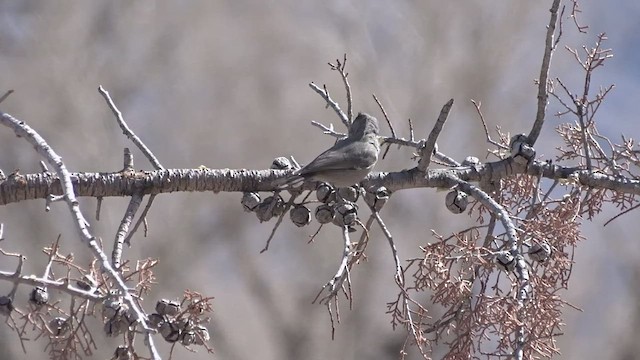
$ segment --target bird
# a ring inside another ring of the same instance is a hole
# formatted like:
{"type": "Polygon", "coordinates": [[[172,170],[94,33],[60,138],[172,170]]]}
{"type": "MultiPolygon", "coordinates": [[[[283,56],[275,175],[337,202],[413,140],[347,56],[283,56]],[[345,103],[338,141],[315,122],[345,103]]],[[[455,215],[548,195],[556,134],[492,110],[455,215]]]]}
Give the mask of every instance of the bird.
{"type": "Polygon", "coordinates": [[[369,174],[377,162],[380,150],[379,133],[379,126],[376,118],[360,111],[349,127],[347,137],[339,140],[331,147],[319,155],[312,161],[305,166],[295,171],[284,180],[286,185],[294,186],[302,180],[314,180],[329,183],[336,187],[347,187],[359,183],[369,174]]]}

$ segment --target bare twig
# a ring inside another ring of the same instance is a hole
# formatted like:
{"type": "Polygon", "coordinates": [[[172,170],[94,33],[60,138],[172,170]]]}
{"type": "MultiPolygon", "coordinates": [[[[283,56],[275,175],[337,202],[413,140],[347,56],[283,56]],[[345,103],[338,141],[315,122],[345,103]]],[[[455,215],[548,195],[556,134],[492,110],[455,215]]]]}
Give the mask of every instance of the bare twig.
{"type": "Polygon", "coordinates": [[[589,26],[583,26],[579,24],[577,17],[582,11],[579,9],[579,5],[577,0],[572,0],[573,5],[572,7],[572,11],[570,16],[574,22],[575,25],[577,29],[580,33],[586,33],[589,26]]]}
{"type": "Polygon", "coordinates": [[[44,157],[57,173],[64,191],[64,197],[68,205],[74,219],[74,223],[79,236],[89,247],[92,252],[94,257],[100,261],[103,271],[109,275],[116,283],[121,295],[136,315],[136,318],[145,330],[146,342],[153,360],[161,358],[154,344],[152,334],[156,332],[146,324],[146,316],[129,292],[128,287],[119,274],[111,265],[108,258],[99,245],[96,237],[91,234],[88,229],[88,223],[85,218],[80,209],[78,200],[76,199],[70,174],[62,160],[38,133],[25,123],[3,112],[0,117],[0,123],[13,129],[18,136],[26,139],[36,150],[40,155],[44,157]]]}
{"type": "Polygon", "coordinates": [[[342,139],[346,137],[347,135],[342,133],[336,132],[333,127],[333,124],[330,124],[328,127],[320,123],[315,121],[311,121],[311,124],[323,130],[323,133],[329,135],[338,139],[342,139]]]}
{"type": "Polygon", "coordinates": [[[11,89],[7,91],[6,90],[5,94],[3,94],[0,98],[0,103],[1,103],[9,97],[9,96],[15,91],[11,89]]]}
{"type": "Polygon", "coordinates": [[[131,244],[131,240],[133,236],[137,231],[140,225],[143,224],[145,225],[145,237],[147,233],[147,228],[146,217],[150,209],[157,194],[152,194],[149,198],[146,205],[132,230],[129,232],[124,240],[124,243],[130,246],[131,244]]]}
{"type": "Polygon", "coordinates": [[[546,110],[548,99],[548,78],[551,59],[555,48],[553,40],[558,16],[558,11],[561,0],[554,0],[550,10],[551,14],[547,30],[545,41],[545,49],[538,82],[538,91],[537,100],[538,98],[536,117],[532,129],[529,134],[528,138],[530,145],[534,145],[540,133],[544,123],[546,110]]]}
{"type": "Polygon", "coordinates": [[[320,300],[320,303],[330,303],[332,299],[336,298],[338,293],[342,287],[343,283],[347,279],[349,271],[348,266],[350,257],[352,253],[348,227],[343,225],[343,253],[339,267],[332,279],[324,285],[312,303],[316,302],[322,293],[327,287],[329,290],[328,294],[320,300]]]}
{"type": "Polygon", "coordinates": [[[114,241],[114,245],[112,253],[112,262],[115,269],[120,269],[122,256],[123,246],[124,241],[134,217],[142,201],[143,196],[139,194],[136,194],[132,196],[128,206],[118,228],[114,241]]]}
{"type": "Polygon", "coordinates": [[[118,123],[123,132],[139,149],[147,158],[151,163],[156,170],[163,170],[164,168],[155,156],[151,151],[141,140],[129,127],[124,120],[122,114],[118,109],[107,91],[101,86],[99,86],[99,92],[104,98],[115,116],[118,123]]]}
{"type": "Polygon", "coordinates": [[[322,96],[325,100],[328,106],[334,109],[334,110],[345,126],[345,127],[349,129],[350,121],[346,114],[342,110],[337,102],[333,101],[329,95],[326,89],[321,88],[312,82],[309,85],[315,92],[322,96]]]}
{"type": "Polygon", "coordinates": [[[472,104],[473,103],[476,110],[480,118],[485,134],[487,142],[501,149],[508,149],[508,146],[504,145],[493,140],[491,137],[486,123],[481,110],[481,102],[471,99],[472,104]]]}
{"type": "MultiPolygon", "coordinates": [[[[395,131],[395,130],[383,106],[375,94],[371,94],[382,112],[385,119],[389,127],[392,134],[392,137],[395,138],[397,137],[395,131]]],[[[387,155],[390,148],[390,143],[387,143],[387,146],[383,154],[382,159],[386,158],[386,154],[387,155]]]]}
{"type": "Polygon", "coordinates": [[[625,210],[614,216],[607,221],[605,222],[603,226],[607,226],[610,223],[617,218],[634,210],[640,207],[640,203],[639,203],[625,210]]]}
{"type": "Polygon", "coordinates": [[[454,101],[453,99],[450,99],[442,108],[439,116],[422,149],[420,149],[420,159],[417,167],[421,172],[426,172],[429,165],[431,161],[431,157],[434,151],[436,144],[437,139],[447,119],[452,106],[454,101]]]}
{"type": "Polygon", "coordinates": [[[347,56],[345,52],[342,62],[338,59],[336,60],[336,64],[329,63],[330,68],[339,72],[343,81],[345,87],[347,102],[347,116],[350,121],[354,120],[353,119],[353,113],[352,98],[351,89],[350,85],[348,81],[348,73],[346,73],[346,68],[347,56]]]}

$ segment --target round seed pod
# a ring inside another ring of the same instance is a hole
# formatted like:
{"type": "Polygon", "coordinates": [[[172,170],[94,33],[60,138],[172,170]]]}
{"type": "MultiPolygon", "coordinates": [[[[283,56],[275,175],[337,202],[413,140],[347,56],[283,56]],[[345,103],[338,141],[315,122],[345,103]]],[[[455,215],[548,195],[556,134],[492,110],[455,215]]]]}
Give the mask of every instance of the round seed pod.
{"type": "Polygon", "coordinates": [[[110,319],[105,323],[104,330],[108,337],[114,337],[119,335],[127,331],[129,327],[128,322],[124,318],[120,317],[117,317],[110,319]]]}
{"type": "Polygon", "coordinates": [[[468,156],[462,161],[461,165],[464,166],[474,166],[480,164],[480,162],[479,158],[472,156],[468,156]]]}
{"type": "Polygon", "coordinates": [[[285,206],[284,200],[279,196],[269,196],[262,201],[257,207],[255,211],[256,215],[261,222],[267,221],[274,217],[280,216],[284,212],[285,206]]]}
{"type": "Polygon", "coordinates": [[[120,309],[125,306],[121,299],[115,298],[116,299],[105,299],[102,304],[103,307],[102,312],[102,316],[107,319],[112,319],[116,317],[121,310],[120,309]]]}
{"type": "Polygon", "coordinates": [[[283,170],[289,170],[293,168],[289,159],[285,157],[278,157],[274,159],[270,168],[272,169],[283,170]]]}
{"type": "Polygon", "coordinates": [[[81,289],[85,291],[88,291],[92,289],[97,287],[97,284],[95,280],[90,274],[86,274],[81,277],[83,278],[76,281],[76,286],[81,289]]]}
{"type": "Polygon", "coordinates": [[[161,324],[163,322],[168,320],[166,317],[157,313],[153,313],[148,316],[148,325],[153,328],[157,329],[161,324]]]}
{"type": "Polygon", "coordinates": [[[321,204],[323,205],[318,206],[315,211],[315,217],[317,221],[321,224],[325,224],[333,221],[335,214],[333,207],[325,204],[321,204]]]}
{"type": "Polygon", "coordinates": [[[241,201],[244,211],[249,212],[251,212],[255,210],[260,203],[260,196],[258,193],[254,192],[244,192],[241,201]]]}
{"type": "Polygon", "coordinates": [[[155,308],[157,313],[161,315],[175,316],[181,312],[180,302],[164,299],[160,299],[156,304],[155,308]]]}
{"type": "Polygon", "coordinates": [[[183,332],[180,340],[182,344],[182,345],[187,346],[191,345],[195,343],[197,339],[195,332],[196,331],[190,330],[186,330],[188,331],[183,332]]]}
{"type": "Polygon", "coordinates": [[[527,165],[533,161],[535,157],[536,153],[534,148],[530,145],[528,141],[528,137],[524,134],[519,134],[512,137],[510,141],[510,148],[511,156],[516,163],[523,165],[527,165]]]}
{"type": "Polygon", "coordinates": [[[376,211],[380,211],[381,209],[388,200],[390,196],[390,192],[383,186],[378,188],[369,190],[365,194],[364,199],[368,206],[372,208],[376,211]]]}
{"type": "MultiPolygon", "coordinates": [[[[277,196],[272,196],[270,202],[275,202],[275,204],[273,208],[273,212],[274,216],[278,216],[282,215],[285,211],[286,207],[285,201],[279,195],[277,196]]],[[[266,200],[270,198],[265,199],[266,200]]]]}
{"type": "Polygon", "coordinates": [[[55,336],[60,336],[65,334],[69,328],[69,326],[68,319],[63,317],[55,317],[49,321],[49,329],[51,333],[55,336]]]}
{"type": "Polygon", "coordinates": [[[49,295],[47,289],[47,288],[40,286],[35,286],[30,293],[29,297],[29,301],[34,304],[34,305],[39,306],[43,305],[47,303],[49,299],[49,295]]]}
{"type": "Polygon", "coordinates": [[[325,183],[321,183],[317,186],[316,191],[316,196],[318,200],[319,201],[325,203],[325,204],[330,202],[335,201],[336,197],[335,189],[329,184],[325,183]]]}
{"type": "Polygon", "coordinates": [[[7,296],[0,296],[0,315],[4,315],[7,316],[11,314],[11,313],[14,309],[11,298],[7,296]]]}
{"type": "Polygon", "coordinates": [[[332,222],[339,227],[350,226],[354,225],[357,219],[357,208],[355,204],[348,202],[341,202],[334,205],[335,216],[332,222]]]}
{"type": "Polygon", "coordinates": [[[159,333],[160,333],[166,341],[171,343],[176,342],[180,339],[180,330],[178,326],[175,322],[171,321],[169,322],[165,322],[160,325],[159,333]]]}
{"type": "Polygon", "coordinates": [[[550,246],[546,241],[541,243],[537,243],[530,247],[528,252],[528,256],[534,261],[542,263],[549,259],[552,253],[552,250],[550,246]]]}
{"type": "Polygon", "coordinates": [[[198,345],[203,345],[210,340],[210,334],[207,328],[201,325],[197,325],[194,327],[194,331],[196,334],[196,339],[195,343],[198,345]]]}
{"type": "Polygon", "coordinates": [[[451,212],[455,214],[459,214],[465,211],[467,207],[468,203],[468,196],[466,193],[459,190],[452,190],[446,195],[445,202],[447,209],[451,212]]]}
{"type": "Polygon", "coordinates": [[[122,345],[117,347],[114,353],[114,357],[111,359],[118,360],[131,360],[135,359],[133,354],[127,346],[122,345]]]}
{"type": "Polygon", "coordinates": [[[311,221],[311,211],[306,206],[302,205],[295,205],[290,211],[290,219],[296,226],[301,227],[308,225],[311,221]]]}
{"type": "Polygon", "coordinates": [[[504,270],[508,272],[513,271],[515,267],[516,263],[515,258],[510,252],[504,251],[503,251],[496,256],[496,260],[499,266],[504,270]]]}
{"type": "Polygon", "coordinates": [[[359,194],[358,188],[352,186],[350,187],[346,187],[338,188],[337,191],[337,197],[342,200],[350,202],[355,202],[358,200],[359,194]]]}

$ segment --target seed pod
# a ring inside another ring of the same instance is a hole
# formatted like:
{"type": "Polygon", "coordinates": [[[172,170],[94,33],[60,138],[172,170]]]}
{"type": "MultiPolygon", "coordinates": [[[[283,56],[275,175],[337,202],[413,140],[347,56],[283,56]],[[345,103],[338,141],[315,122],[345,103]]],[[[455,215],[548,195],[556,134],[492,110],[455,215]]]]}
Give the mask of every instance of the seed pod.
{"type": "Polygon", "coordinates": [[[29,300],[32,303],[37,306],[39,306],[43,305],[47,303],[49,299],[49,295],[47,289],[47,288],[40,286],[35,286],[30,293],[29,300]]]}
{"type": "Polygon", "coordinates": [[[86,274],[84,275],[83,275],[82,279],[76,281],[76,286],[81,289],[85,291],[88,291],[92,289],[97,287],[97,284],[95,280],[90,274],[86,274]]]}
{"type": "Polygon", "coordinates": [[[244,192],[241,201],[243,208],[246,212],[251,212],[255,210],[259,204],[260,202],[260,196],[258,193],[254,192],[244,192]]]}
{"type": "Polygon", "coordinates": [[[326,183],[320,183],[316,189],[316,196],[318,200],[319,201],[325,203],[325,204],[335,200],[336,198],[335,189],[330,185],[326,183]]]}
{"type": "Polygon", "coordinates": [[[337,195],[339,199],[350,202],[355,202],[358,200],[359,194],[358,188],[352,186],[350,187],[337,188],[337,195]]]}
{"type": "Polygon", "coordinates": [[[306,206],[302,205],[295,205],[290,211],[290,219],[296,226],[301,227],[308,225],[311,221],[311,212],[306,206]]]}
{"type": "Polygon", "coordinates": [[[7,296],[0,296],[0,314],[3,315],[7,316],[11,314],[11,313],[14,309],[11,298],[7,296]]]}
{"type": "Polygon", "coordinates": [[[165,322],[160,325],[159,333],[160,333],[166,341],[171,343],[176,342],[180,339],[180,330],[175,322],[171,321],[172,322],[165,322]]]}
{"type": "Polygon", "coordinates": [[[274,159],[270,168],[272,169],[283,170],[289,170],[293,168],[289,159],[285,157],[279,157],[274,159]]]}
{"type": "Polygon", "coordinates": [[[480,160],[476,157],[472,156],[468,156],[462,161],[461,165],[464,166],[474,166],[480,164],[480,160]]]}
{"type": "Polygon", "coordinates": [[[111,359],[118,360],[130,360],[134,359],[134,355],[133,354],[127,346],[122,345],[117,347],[114,353],[114,357],[111,359]]]}
{"type": "Polygon", "coordinates": [[[496,256],[496,260],[502,269],[508,272],[513,271],[515,267],[516,263],[515,258],[511,253],[507,251],[503,251],[496,256]]]}
{"type": "Polygon", "coordinates": [[[195,333],[193,330],[184,331],[181,337],[181,341],[182,345],[187,346],[191,345],[195,343],[197,338],[195,333]]]}
{"type": "Polygon", "coordinates": [[[125,306],[121,299],[115,298],[117,299],[105,299],[102,304],[103,308],[102,312],[102,316],[107,319],[112,319],[117,316],[123,306],[125,306]]]}
{"type": "Polygon", "coordinates": [[[376,211],[380,211],[381,209],[388,200],[390,196],[390,192],[383,186],[375,189],[371,189],[365,193],[364,199],[368,206],[372,208],[376,211]]]}
{"type": "Polygon", "coordinates": [[[323,205],[318,206],[315,211],[315,217],[317,221],[321,224],[325,224],[333,221],[335,214],[333,207],[325,204],[321,204],[323,205]]]}
{"type": "Polygon", "coordinates": [[[111,319],[110,319],[105,323],[104,330],[108,337],[114,337],[119,335],[127,331],[129,327],[129,323],[122,317],[116,317],[111,319]]]}
{"type": "Polygon", "coordinates": [[[284,212],[285,206],[284,200],[279,196],[270,196],[264,199],[257,207],[255,211],[256,215],[261,222],[267,221],[274,217],[280,216],[284,212]]]}
{"type": "Polygon", "coordinates": [[[64,334],[69,328],[69,324],[68,319],[67,319],[63,317],[55,317],[49,321],[49,329],[51,333],[55,336],[59,336],[64,335],[64,334]]]}
{"type": "Polygon", "coordinates": [[[210,335],[209,330],[205,327],[201,325],[197,325],[193,328],[196,334],[196,339],[195,343],[198,345],[203,345],[210,340],[210,335]]]}
{"type": "Polygon", "coordinates": [[[357,209],[354,203],[346,202],[340,202],[334,206],[335,216],[332,222],[339,227],[350,226],[354,225],[357,219],[357,209]]]}
{"type": "Polygon", "coordinates": [[[147,321],[149,326],[156,329],[165,321],[169,320],[164,316],[157,313],[153,313],[148,316],[148,320],[147,321]]]}
{"type": "Polygon", "coordinates": [[[530,247],[528,254],[531,259],[538,262],[543,263],[550,258],[551,254],[552,254],[552,250],[550,246],[546,241],[541,243],[537,243],[530,247]]]}
{"type": "Polygon", "coordinates": [[[468,203],[468,196],[465,192],[458,190],[452,190],[446,195],[445,202],[447,209],[454,214],[458,214],[463,212],[466,210],[468,203]]]}
{"type": "Polygon", "coordinates": [[[181,312],[180,303],[176,301],[164,299],[160,299],[156,304],[155,308],[157,313],[161,315],[175,316],[181,312]]]}
{"type": "Polygon", "coordinates": [[[510,148],[511,156],[515,162],[526,166],[531,163],[534,159],[536,154],[535,149],[530,145],[528,141],[528,137],[524,134],[519,134],[512,137],[510,143],[510,148]]]}

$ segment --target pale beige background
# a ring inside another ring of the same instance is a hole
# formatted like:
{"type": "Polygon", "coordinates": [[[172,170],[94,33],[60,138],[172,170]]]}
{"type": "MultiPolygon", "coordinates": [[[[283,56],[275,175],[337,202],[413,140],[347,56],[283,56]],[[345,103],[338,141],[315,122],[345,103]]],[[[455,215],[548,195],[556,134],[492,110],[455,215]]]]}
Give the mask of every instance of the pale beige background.
{"type": "MultiPolygon", "coordinates": [[[[487,147],[469,98],[481,100],[488,123],[511,132],[528,132],[534,115],[537,77],[551,1],[494,0],[488,1],[280,1],[140,1],[134,2],[0,1],[0,92],[13,88],[16,92],[0,107],[35,127],[61,155],[71,171],[114,171],[122,168],[122,147],[134,147],[124,138],[96,89],[100,83],[109,90],[129,123],[168,168],[266,168],[275,156],[292,154],[304,163],[332,142],[309,124],[310,119],[339,125],[336,117],[308,87],[308,82],[327,83],[335,98],[342,101],[343,89],[338,77],[325,64],[346,53],[356,109],[380,115],[369,94],[377,93],[402,135],[407,135],[406,118],[413,119],[417,136],[426,137],[441,106],[450,98],[457,100],[439,143],[441,150],[458,159],[470,154],[483,158],[487,147]]],[[[315,228],[296,229],[289,223],[280,229],[269,252],[259,255],[273,224],[259,224],[254,215],[241,212],[238,194],[171,194],[158,197],[149,217],[149,238],[136,237],[128,258],[160,257],[153,298],[178,296],[184,288],[197,289],[216,297],[212,339],[219,359],[395,359],[405,333],[391,330],[385,304],[395,298],[392,261],[386,240],[377,232],[368,250],[370,261],[354,270],[355,311],[342,310],[342,321],[332,342],[326,310],[310,302],[337,267],[341,250],[339,230],[326,229],[311,246],[305,243],[315,228]]],[[[602,224],[613,212],[608,210],[584,229],[588,240],[577,250],[572,285],[564,295],[585,312],[567,309],[561,359],[633,359],[638,317],[637,211],[604,228],[602,224]]],[[[593,43],[596,33],[607,31],[616,57],[593,78],[593,86],[615,82],[617,86],[601,113],[601,130],[616,139],[623,130],[630,136],[638,135],[636,101],[639,96],[638,3],[622,0],[584,4],[583,22],[590,25],[590,35],[580,37],[567,21],[564,42],[576,47],[593,43]]],[[[88,257],[71,229],[68,211],[61,203],[45,214],[42,200],[0,207],[0,221],[6,223],[4,249],[29,254],[28,269],[41,274],[45,258],[38,250],[62,234],[64,250],[73,251],[80,260],[88,257]]],[[[418,246],[428,241],[431,228],[447,234],[468,220],[451,215],[443,208],[443,194],[427,189],[396,193],[383,213],[404,259],[418,256],[418,246]]],[[[37,172],[39,158],[25,141],[15,138],[8,129],[0,129],[0,167],[6,174],[18,168],[23,173],[37,172]]],[[[92,232],[111,242],[128,199],[105,199],[100,223],[92,219],[92,232]]],[[[15,334],[0,326],[0,359],[42,359],[43,341],[31,344],[28,356],[18,348],[15,334]]],[[[552,76],[560,75],[572,86],[580,86],[580,70],[562,49],[555,57],[552,76]]],[[[558,140],[553,129],[561,122],[550,115],[536,149],[541,157],[553,159],[558,140]]],[[[409,150],[402,149],[377,166],[381,171],[412,167],[409,150]]],[[[107,358],[119,342],[97,335],[102,347],[96,358],[107,358]]],[[[194,355],[179,348],[175,358],[209,359],[203,352],[194,355]]],[[[95,210],[95,199],[82,199],[82,208],[89,217],[95,210]]],[[[136,168],[151,169],[136,149],[136,168]]],[[[9,284],[0,284],[0,292],[9,292],[9,284]]],[[[13,266],[2,258],[3,271],[13,266]]]]}

